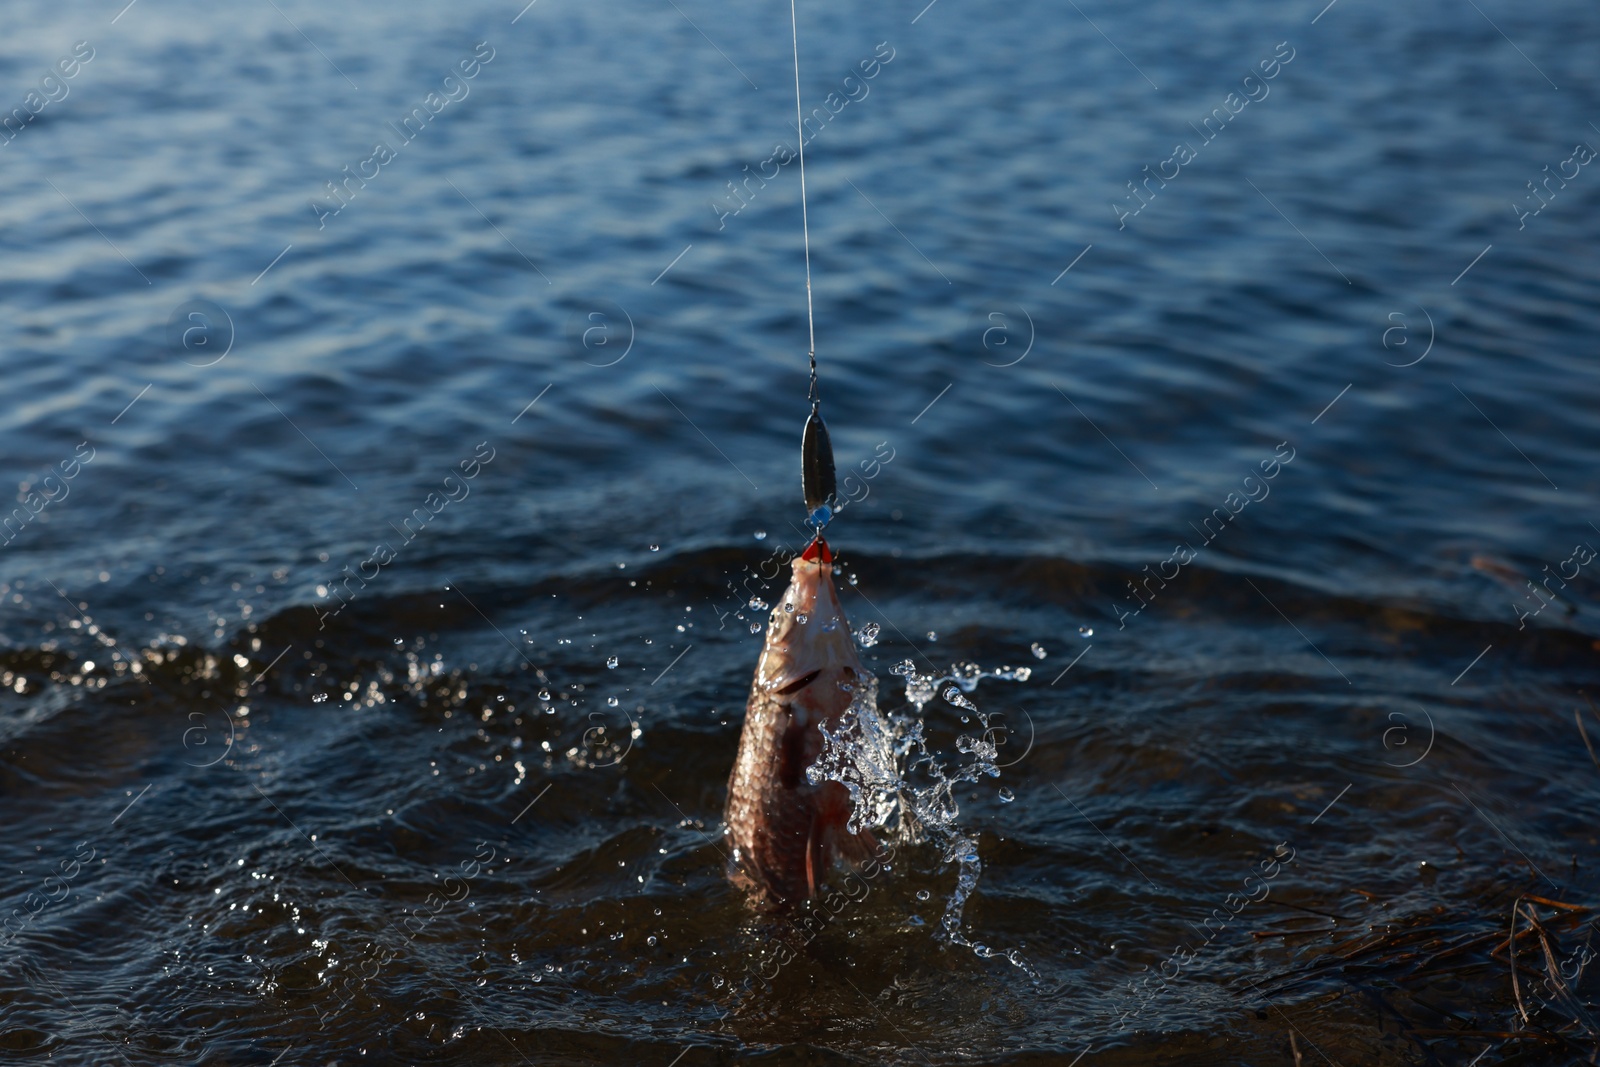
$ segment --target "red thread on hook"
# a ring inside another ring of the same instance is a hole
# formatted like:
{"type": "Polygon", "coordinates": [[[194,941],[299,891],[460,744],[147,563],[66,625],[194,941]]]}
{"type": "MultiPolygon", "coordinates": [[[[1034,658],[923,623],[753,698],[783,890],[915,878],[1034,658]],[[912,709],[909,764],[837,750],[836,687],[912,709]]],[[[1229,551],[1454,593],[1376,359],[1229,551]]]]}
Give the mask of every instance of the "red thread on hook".
{"type": "Polygon", "coordinates": [[[822,563],[833,563],[833,556],[826,542],[819,534],[802,554],[801,558],[808,561],[820,558],[822,563]]]}

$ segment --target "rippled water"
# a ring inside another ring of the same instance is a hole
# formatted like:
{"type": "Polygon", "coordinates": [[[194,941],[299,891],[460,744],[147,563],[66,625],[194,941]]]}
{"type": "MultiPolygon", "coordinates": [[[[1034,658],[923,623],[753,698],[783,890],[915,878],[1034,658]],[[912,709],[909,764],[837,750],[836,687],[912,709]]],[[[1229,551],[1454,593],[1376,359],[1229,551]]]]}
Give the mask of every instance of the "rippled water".
{"type": "MultiPolygon", "coordinates": [[[[1595,926],[1600,721],[1596,375],[1599,104],[1590,50],[1600,15],[1584,3],[1087,4],[800,4],[812,247],[822,394],[849,503],[829,530],[887,714],[909,703],[892,666],[1029,665],[1031,678],[976,688],[1003,769],[951,793],[982,864],[960,931],[990,956],[936,936],[957,876],[933,842],[908,843],[845,904],[800,926],[751,912],[724,879],[719,820],[772,576],[802,543],[797,451],[807,380],[797,174],[775,146],[794,137],[787,9],[543,0],[531,5],[79,3],[9,5],[1,38],[0,346],[9,376],[0,436],[17,499],[0,566],[0,1061],[81,1063],[1253,1063],[1572,1063],[1596,1052],[1595,926]]],[[[965,710],[936,697],[920,713],[930,751],[955,755],[965,710]]]]}

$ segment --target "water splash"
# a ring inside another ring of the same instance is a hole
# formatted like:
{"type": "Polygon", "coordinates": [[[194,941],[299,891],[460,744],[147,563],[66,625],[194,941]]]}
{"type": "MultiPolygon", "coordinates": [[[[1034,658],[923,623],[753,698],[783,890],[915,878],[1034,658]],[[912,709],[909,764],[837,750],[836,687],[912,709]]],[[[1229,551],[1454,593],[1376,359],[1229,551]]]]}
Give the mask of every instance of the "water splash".
{"type": "Polygon", "coordinates": [[[890,667],[891,673],[905,679],[907,707],[886,716],[878,712],[878,679],[869,675],[834,731],[823,726],[824,751],[806,773],[812,785],[829,780],[841,783],[852,797],[851,832],[870,829],[904,844],[927,842],[938,849],[943,863],[957,866],[957,884],[945,905],[937,936],[986,957],[1001,955],[1030,974],[1034,973],[1016,950],[998,951],[968,939],[962,927],[964,907],[977,885],[983,869],[975,835],[961,828],[955,791],[960,785],[998,776],[996,732],[1003,730],[969,696],[984,678],[1027,681],[1032,671],[1025,667],[986,670],[974,663],[954,664],[946,674],[921,674],[909,659],[890,667]],[[960,734],[956,739],[957,760],[930,749],[925,732],[924,710],[943,686],[943,699],[968,713],[962,721],[976,720],[981,732],[960,734]]]}
{"type": "MultiPolygon", "coordinates": [[[[955,685],[946,688],[942,697],[949,703],[973,711],[977,711],[976,705],[967,699],[955,685]]],[[[965,716],[962,721],[967,721],[965,716]]]]}
{"type": "Polygon", "coordinates": [[[919,718],[925,706],[939,693],[938,687],[944,683],[953,683],[961,693],[973,693],[983,678],[1023,682],[1031,678],[1032,668],[1001,666],[989,672],[973,662],[953,664],[947,674],[939,675],[918,673],[914,662],[908,658],[890,667],[890,673],[905,678],[907,701],[915,706],[919,718]]]}

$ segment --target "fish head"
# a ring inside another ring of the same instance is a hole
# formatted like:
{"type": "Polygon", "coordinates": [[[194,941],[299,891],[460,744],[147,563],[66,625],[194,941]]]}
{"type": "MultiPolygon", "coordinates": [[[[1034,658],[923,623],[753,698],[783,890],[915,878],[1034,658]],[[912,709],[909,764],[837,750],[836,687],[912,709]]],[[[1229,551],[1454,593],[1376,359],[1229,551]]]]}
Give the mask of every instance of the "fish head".
{"type": "Polygon", "coordinates": [[[757,672],[757,685],[766,690],[786,695],[791,686],[797,688],[808,678],[827,680],[829,687],[852,676],[865,676],[833,578],[834,562],[825,542],[820,539],[792,562],[792,579],[780,600],[773,607],[767,630],[765,646],[757,672]]]}

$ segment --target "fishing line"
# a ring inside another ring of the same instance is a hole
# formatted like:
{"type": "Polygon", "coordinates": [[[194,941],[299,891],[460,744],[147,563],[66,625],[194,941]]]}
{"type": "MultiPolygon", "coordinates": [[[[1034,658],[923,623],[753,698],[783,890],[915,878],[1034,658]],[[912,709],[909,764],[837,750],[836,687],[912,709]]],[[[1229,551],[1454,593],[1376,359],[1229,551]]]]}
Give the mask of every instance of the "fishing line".
{"type": "Polygon", "coordinates": [[[816,357],[813,297],[809,256],[809,229],[804,160],[804,127],[800,84],[796,0],[791,0],[791,28],[794,62],[796,112],[801,195],[808,328],[809,398],[811,407],[802,436],[802,486],[809,524],[816,530],[818,538],[832,516],[837,496],[833,453],[826,427],[820,416],[820,393],[816,357]]]}
{"type": "Polygon", "coordinates": [[[809,258],[809,236],[804,156],[804,136],[799,67],[796,6],[796,0],[791,0],[791,24],[794,64],[799,169],[801,193],[808,325],[810,383],[808,396],[815,412],[820,403],[820,394],[817,373],[813,302],[809,258]]]}

